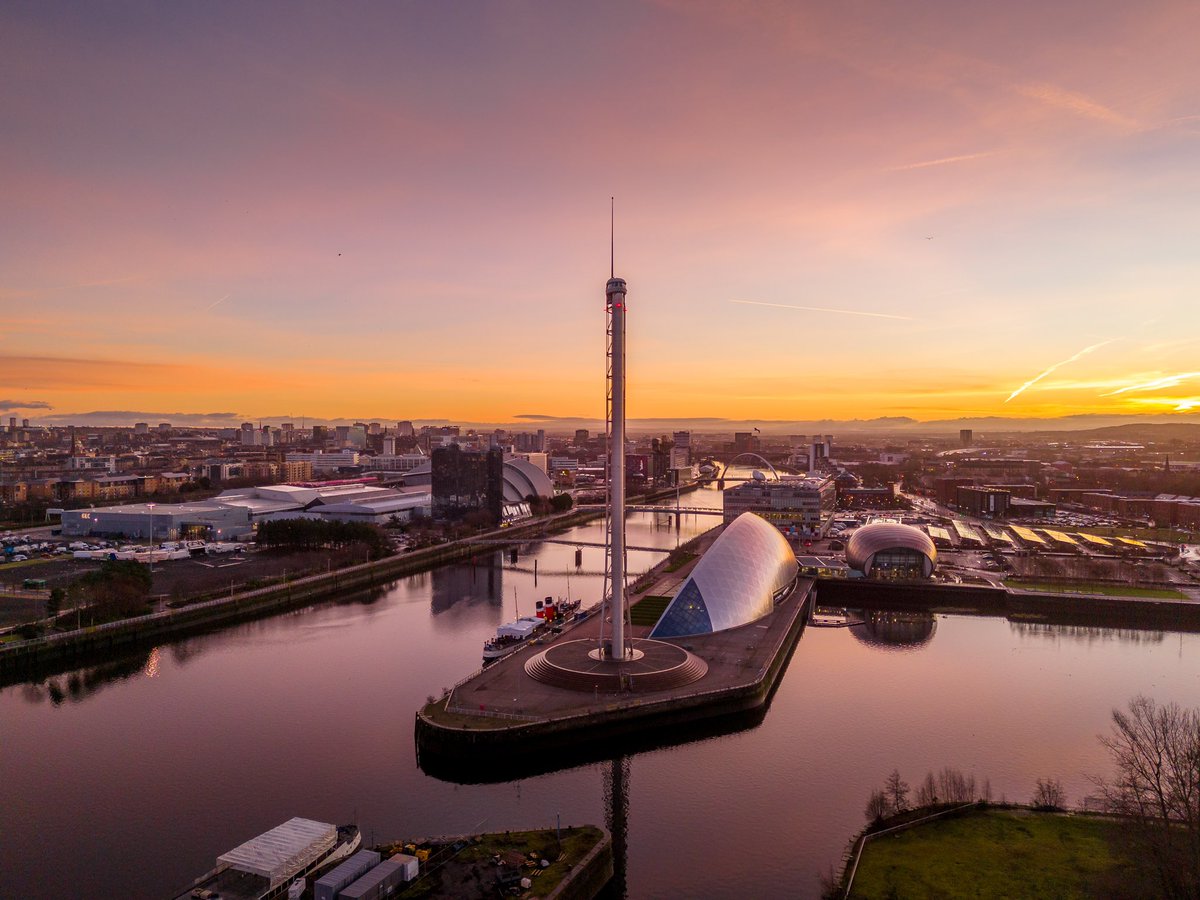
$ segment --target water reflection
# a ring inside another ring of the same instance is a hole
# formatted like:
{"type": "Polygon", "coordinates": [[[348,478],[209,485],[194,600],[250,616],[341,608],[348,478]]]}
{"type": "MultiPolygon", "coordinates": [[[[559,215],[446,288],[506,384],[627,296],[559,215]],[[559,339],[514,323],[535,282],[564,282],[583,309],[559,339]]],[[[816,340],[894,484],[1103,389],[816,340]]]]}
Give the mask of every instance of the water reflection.
{"type": "Polygon", "coordinates": [[[607,824],[611,837],[614,863],[614,875],[605,890],[605,896],[614,900],[627,897],[627,859],[628,841],[630,760],[629,756],[619,756],[610,761],[606,777],[604,795],[607,824]]]}
{"type": "Polygon", "coordinates": [[[1053,642],[1068,641],[1090,645],[1100,642],[1114,642],[1137,645],[1162,643],[1166,633],[1162,631],[1121,628],[1106,628],[1078,625],[1067,625],[1038,622],[1022,622],[1009,620],[1010,631],[1022,638],[1039,639],[1053,642]]]}
{"type": "Polygon", "coordinates": [[[79,702],[94,696],[107,685],[148,674],[151,669],[157,674],[158,664],[158,648],[149,652],[134,655],[95,666],[78,669],[63,677],[50,678],[40,683],[23,685],[20,695],[28,703],[40,703],[47,699],[57,706],[67,702],[79,702]]]}
{"type": "Polygon", "coordinates": [[[492,606],[503,606],[504,592],[502,553],[494,550],[475,557],[467,564],[445,566],[428,572],[431,589],[431,609],[435,615],[445,613],[458,603],[470,604],[485,601],[492,606]]]}
{"type": "Polygon", "coordinates": [[[936,632],[936,621],[933,613],[914,611],[864,610],[858,614],[862,622],[848,626],[851,633],[858,641],[871,646],[888,649],[911,650],[929,643],[936,632]]]}

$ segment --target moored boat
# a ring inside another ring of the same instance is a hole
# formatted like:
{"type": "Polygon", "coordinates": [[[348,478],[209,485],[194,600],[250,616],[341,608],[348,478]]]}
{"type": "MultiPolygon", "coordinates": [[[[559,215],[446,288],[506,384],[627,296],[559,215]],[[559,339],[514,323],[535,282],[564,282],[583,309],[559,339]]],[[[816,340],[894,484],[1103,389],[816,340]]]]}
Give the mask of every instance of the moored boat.
{"type": "Polygon", "coordinates": [[[206,900],[219,897],[223,900],[269,900],[287,895],[291,884],[317,870],[347,857],[359,847],[361,840],[360,830],[354,825],[337,826],[302,818],[294,818],[219,856],[215,867],[177,896],[177,900],[206,900]]]}
{"type": "Polygon", "coordinates": [[[499,626],[495,637],[485,642],[483,649],[484,662],[502,658],[514,652],[522,646],[535,638],[546,626],[546,619],[534,617],[524,617],[499,626]]]}

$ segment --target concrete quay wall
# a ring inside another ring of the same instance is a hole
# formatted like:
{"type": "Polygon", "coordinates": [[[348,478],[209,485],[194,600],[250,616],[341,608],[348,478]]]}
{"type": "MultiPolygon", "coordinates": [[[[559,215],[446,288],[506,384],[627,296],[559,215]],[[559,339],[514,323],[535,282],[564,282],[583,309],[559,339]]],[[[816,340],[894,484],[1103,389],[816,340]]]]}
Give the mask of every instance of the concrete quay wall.
{"type": "Polygon", "coordinates": [[[1021,591],[985,586],[884,582],[861,579],[822,578],[817,580],[816,597],[820,605],[1005,616],[1011,618],[1041,619],[1051,623],[1187,631],[1200,631],[1200,603],[1186,600],[1154,599],[1085,594],[1021,591]]]}

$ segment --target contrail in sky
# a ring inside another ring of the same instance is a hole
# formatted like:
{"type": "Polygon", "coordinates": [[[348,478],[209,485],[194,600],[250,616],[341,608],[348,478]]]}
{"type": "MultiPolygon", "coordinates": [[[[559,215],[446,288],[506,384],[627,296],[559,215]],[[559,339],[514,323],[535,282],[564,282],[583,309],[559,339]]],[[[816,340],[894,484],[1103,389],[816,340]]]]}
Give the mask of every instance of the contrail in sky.
{"type": "Polygon", "coordinates": [[[1113,343],[1116,339],[1110,339],[1084,348],[1068,358],[1052,365],[1036,376],[1022,385],[1010,394],[1004,402],[1006,403],[1017,397],[1026,390],[1052,373],[1062,366],[1076,361],[1088,354],[1108,344],[1113,343]]]}
{"type": "Polygon", "coordinates": [[[1107,393],[1101,396],[1111,396],[1123,394],[1132,391],[1143,391],[1164,388],[1176,387],[1185,380],[1200,377],[1200,372],[1183,372],[1142,383],[1128,386],[1107,393]]]}
{"type": "Polygon", "coordinates": [[[204,311],[210,310],[221,303],[225,300],[229,298],[232,294],[228,293],[215,301],[207,307],[206,307],[204,311]]]}
{"type": "Polygon", "coordinates": [[[913,170],[980,159],[995,155],[1001,151],[995,150],[952,156],[906,164],[889,167],[886,171],[897,172],[913,170]]]}
{"type": "Polygon", "coordinates": [[[731,303],[806,311],[891,319],[908,320],[912,318],[908,316],[840,309],[781,304],[748,300],[730,300],[731,303]]]}

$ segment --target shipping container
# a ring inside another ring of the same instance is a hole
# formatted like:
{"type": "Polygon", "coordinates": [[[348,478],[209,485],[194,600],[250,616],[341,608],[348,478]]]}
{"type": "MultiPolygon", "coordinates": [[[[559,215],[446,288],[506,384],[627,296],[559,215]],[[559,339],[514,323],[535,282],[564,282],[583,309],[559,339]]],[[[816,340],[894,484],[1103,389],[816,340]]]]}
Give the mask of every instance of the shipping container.
{"type": "Polygon", "coordinates": [[[414,881],[418,876],[419,872],[419,860],[414,856],[403,854],[395,854],[389,860],[402,863],[404,870],[403,880],[406,882],[414,881]]]}
{"type": "Polygon", "coordinates": [[[362,850],[352,856],[314,882],[314,900],[335,900],[339,891],[361,877],[381,862],[381,855],[376,851],[362,850]]]}
{"type": "Polygon", "coordinates": [[[338,900],[381,900],[394,894],[404,882],[405,866],[402,861],[388,860],[381,863],[369,872],[341,891],[338,895],[338,900]]]}

